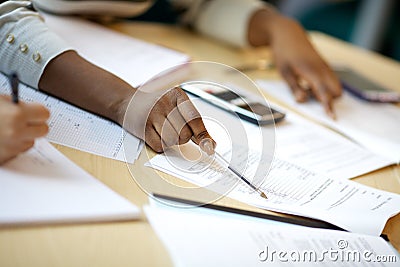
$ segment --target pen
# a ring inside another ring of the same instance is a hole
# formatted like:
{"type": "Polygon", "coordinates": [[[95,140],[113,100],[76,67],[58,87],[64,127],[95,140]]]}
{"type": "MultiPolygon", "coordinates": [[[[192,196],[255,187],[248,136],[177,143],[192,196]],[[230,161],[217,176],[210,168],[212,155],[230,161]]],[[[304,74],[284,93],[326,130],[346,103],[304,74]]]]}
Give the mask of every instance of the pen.
{"type": "Polygon", "coordinates": [[[204,203],[192,200],[184,199],[165,195],[157,193],[151,193],[154,197],[163,199],[169,201],[190,205],[197,206],[204,208],[237,214],[259,218],[297,225],[318,228],[346,231],[342,228],[327,222],[315,219],[308,218],[300,216],[283,216],[272,214],[263,213],[254,211],[219,205],[204,203]]]}
{"type": "Polygon", "coordinates": [[[19,100],[19,81],[18,77],[16,73],[13,73],[10,77],[11,90],[12,100],[13,103],[18,104],[19,100]]]}
{"type": "Polygon", "coordinates": [[[255,186],[248,180],[243,176],[236,170],[232,167],[230,165],[228,161],[221,155],[217,152],[215,150],[215,154],[216,158],[223,162],[223,163],[227,165],[228,169],[232,172],[239,178],[254,190],[260,194],[260,196],[266,199],[268,199],[267,195],[265,193],[255,186]]]}

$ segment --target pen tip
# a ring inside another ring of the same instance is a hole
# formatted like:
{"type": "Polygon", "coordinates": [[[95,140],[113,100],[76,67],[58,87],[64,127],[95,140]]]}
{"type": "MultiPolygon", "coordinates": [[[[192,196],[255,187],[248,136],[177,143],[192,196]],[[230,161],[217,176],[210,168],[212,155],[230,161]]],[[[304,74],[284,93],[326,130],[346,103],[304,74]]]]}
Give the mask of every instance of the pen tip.
{"type": "Polygon", "coordinates": [[[266,199],[268,199],[267,195],[263,192],[262,193],[261,191],[260,196],[266,199]]]}

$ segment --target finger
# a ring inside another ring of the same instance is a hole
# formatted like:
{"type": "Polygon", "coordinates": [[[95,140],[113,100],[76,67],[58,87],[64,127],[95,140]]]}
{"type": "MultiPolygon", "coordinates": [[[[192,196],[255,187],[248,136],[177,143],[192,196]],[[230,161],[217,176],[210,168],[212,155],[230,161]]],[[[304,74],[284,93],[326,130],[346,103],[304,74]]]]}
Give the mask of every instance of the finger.
{"type": "Polygon", "coordinates": [[[211,137],[206,129],[199,113],[192,103],[189,99],[187,95],[179,88],[180,92],[177,96],[177,103],[178,109],[180,113],[189,126],[193,134],[192,140],[199,145],[201,149],[209,155],[211,155],[215,153],[216,142],[211,137]]]}
{"type": "Polygon", "coordinates": [[[339,79],[334,72],[330,69],[328,69],[327,72],[324,73],[324,79],[326,86],[327,84],[328,89],[331,93],[331,95],[333,98],[337,98],[341,96],[342,94],[343,89],[339,79]]]}
{"type": "Polygon", "coordinates": [[[20,142],[13,142],[9,144],[4,145],[2,148],[2,154],[4,154],[13,157],[19,154],[28,150],[34,146],[34,142],[36,142],[32,139],[33,140],[29,140],[20,142]]]}
{"type": "Polygon", "coordinates": [[[8,144],[1,147],[0,148],[0,164],[1,164],[16,157],[19,154],[28,150],[34,145],[34,141],[32,140],[33,141],[19,143],[15,144],[8,144]]]}
{"type": "Polygon", "coordinates": [[[310,88],[310,90],[318,101],[321,103],[327,115],[333,119],[337,119],[333,108],[333,97],[331,92],[328,86],[327,87],[327,82],[324,78],[326,74],[320,69],[318,71],[308,65],[297,67],[296,72],[299,80],[303,80],[310,88]]]}
{"type": "Polygon", "coordinates": [[[35,141],[33,140],[28,140],[30,141],[26,141],[20,144],[20,146],[18,148],[20,152],[24,152],[28,150],[34,146],[35,141]]]}
{"type": "Polygon", "coordinates": [[[161,140],[161,138],[159,134],[157,132],[152,126],[147,126],[145,132],[145,140],[146,142],[155,152],[160,153],[164,151],[164,146],[161,140]]]}
{"type": "Polygon", "coordinates": [[[44,123],[40,124],[31,125],[29,126],[24,129],[21,137],[22,140],[31,140],[40,137],[44,136],[48,133],[49,129],[48,125],[44,123]]]}
{"type": "Polygon", "coordinates": [[[317,99],[323,106],[327,115],[333,119],[336,119],[336,115],[334,111],[333,104],[333,97],[332,97],[330,92],[326,86],[322,83],[318,82],[314,82],[311,86],[312,89],[311,89],[313,93],[317,99]]]}
{"type": "Polygon", "coordinates": [[[182,116],[177,108],[174,109],[169,113],[167,119],[178,134],[179,136],[179,144],[183,144],[188,142],[192,137],[193,133],[191,129],[182,116]]]}
{"type": "Polygon", "coordinates": [[[166,146],[166,147],[170,147],[179,144],[179,136],[177,132],[176,132],[174,128],[168,120],[164,116],[163,118],[157,117],[157,119],[156,120],[152,122],[154,128],[166,146]]]}
{"type": "Polygon", "coordinates": [[[21,103],[21,108],[26,117],[26,122],[27,120],[28,124],[32,124],[41,123],[49,119],[50,115],[50,113],[48,109],[42,105],[34,103],[21,103]]]}
{"type": "Polygon", "coordinates": [[[290,66],[285,66],[281,68],[281,73],[283,77],[289,85],[289,86],[292,91],[293,95],[294,95],[297,102],[306,102],[309,98],[309,90],[304,90],[299,84],[299,79],[295,72],[294,72],[290,66]]]}
{"type": "Polygon", "coordinates": [[[7,95],[6,95],[1,94],[0,97],[0,101],[2,102],[6,102],[11,103],[11,96],[7,95]]]}

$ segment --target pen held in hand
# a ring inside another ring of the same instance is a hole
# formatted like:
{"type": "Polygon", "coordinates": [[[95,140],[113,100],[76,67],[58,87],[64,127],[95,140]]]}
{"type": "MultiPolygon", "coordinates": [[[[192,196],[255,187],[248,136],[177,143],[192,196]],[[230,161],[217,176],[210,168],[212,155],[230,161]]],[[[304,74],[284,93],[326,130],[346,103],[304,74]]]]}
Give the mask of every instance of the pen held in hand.
{"type": "Polygon", "coordinates": [[[19,81],[18,77],[16,73],[13,73],[10,77],[11,90],[12,100],[13,103],[18,104],[19,100],[19,81]]]}
{"type": "Polygon", "coordinates": [[[236,170],[230,166],[229,162],[221,155],[217,152],[215,150],[215,157],[219,160],[226,164],[228,169],[232,172],[240,179],[244,182],[254,190],[260,194],[260,196],[266,199],[268,199],[267,195],[265,193],[255,186],[248,180],[243,176],[236,170]]]}

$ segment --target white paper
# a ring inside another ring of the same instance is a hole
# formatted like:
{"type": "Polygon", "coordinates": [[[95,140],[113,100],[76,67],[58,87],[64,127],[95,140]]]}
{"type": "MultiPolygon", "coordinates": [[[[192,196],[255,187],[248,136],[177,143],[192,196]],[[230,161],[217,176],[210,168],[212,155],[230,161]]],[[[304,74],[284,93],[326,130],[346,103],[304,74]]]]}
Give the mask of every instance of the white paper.
{"type": "Polygon", "coordinates": [[[262,89],[281,100],[302,113],[341,132],[373,152],[389,159],[397,163],[400,163],[400,108],[391,104],[373,103],[360,100],[344,91],[341,98],[335,100],[334,107],[337,114],[337,120],[330,119],[325,113],[321,104],[315,101],[311,101],[306,103],[297,103],[291,93],[287,85],[281,81],[271,81],[259,80],[257,82],[262,89]]]}
{"type": "Polygon", "coordinates": [[[45,17],[46,23],[50,29],[56,33],[65,40],[79,52],[86,59],[116,75],[133,86],[136,87],[142,84],[158,74],[178,65],[188,62],[189,56],[185,54],[160,46],[142,41],[120,33],[86,20],[74,17],[60,16],[54,16],[47,14],[41,14],[45,17]]]}
{"type": "Polygon", "coordinates": [[[137,219],[140,214],[139,208],[120,196],[66,158],[44,139],[38,139],[33,148],[14,159],[0,166],[0,224],[14,224],[60,222],[106,221],[117,220],[137,219]]]}
{"type": "MultiPolygon", "coordinates": [[[[232,198],[264,209],[304,216],[325,221],[349,231],[373,235],[380,235],[388,219],[400,212],[400,196],[395,194],[375,189],[347,180],[337,180],[330,178],[326,178],[304,168],[276,158],[274,159],[270,172],[258,188],[268,196],[268,200],[263,198],[246,184],[239,181],[238,177],[234,175],[216,162],[208,168],[201,171],[201,164],[195,163],[191,166],[186,162],[187,169],[178,169],[172,166],[165,156],[159,155],[152,159],[146,165],[200,186],[206,186],[212,184],[218,185],[210,189],[232,198]],[[197,167],[198,171],[194,171],[197,167]]],[[[256,153],[252,152],[248,162],[249,166],[244,175],[250,181],[258,180],[254,176],[256,165],[266,166],[262,159],[258,158],[256,153]]],[[[247,154],[242,152],[243,157],[241,160],[246,161],[247,154]]],[[[180,158],[175,158],[175,164],[180,158]]],[[[178,165],[183,166],[184,162],[178,165]]],[[[180,160],[186,161],[181,157],[180,160]]]]}
{"type": "Polygon", "coordinates": [[[395,162],[378,155],[334,132],[300,117],[286,110],[287,115],[284,121],[276,125],[276,138],[277,142],[276,149],[276,153],[277,157],[296,164],[323,175],[327,177],[338,179],[348,179],[394,164],[395,162]]]}
{"type": "MultiPolygon", "coordinates": [[[[52,142],[74,148],[101,156],[131,163],[138,157],[143,146],[143,142],[139,139],[129,134],[116,124],[86,111],[64,102],[21,84],[20,85],[19,96],[22,101],[40,103],[50,110],[50,119],[48,120],[49,132],[46,138],[52,142]]],[[[8,80],[4,75],[0,74],[0,94],[10,94],[10,86],[8,80]]]]}
{"type": "Polygon", "coordinates": [[[268,265],[277,266],[286,266],[294,264],[298,266],[310,266],[316,264],[327,266],[384,266],[396,266],[400,259],[398,254],[391,245],[386,242],[382,238],[339,231],[327,230],[296,226],[289,226],[263,219],[256,219],[245,216],[228,216],[222,212],[206,213],[204,208],[183,209],[168,207],[145,206],[144,210],[150,223],[169,251],[175,266],[264,266],[268,265]],[[377,261],[378,257],[382,260],[383,256],[387,260],[383,264],[377,261]]]}

